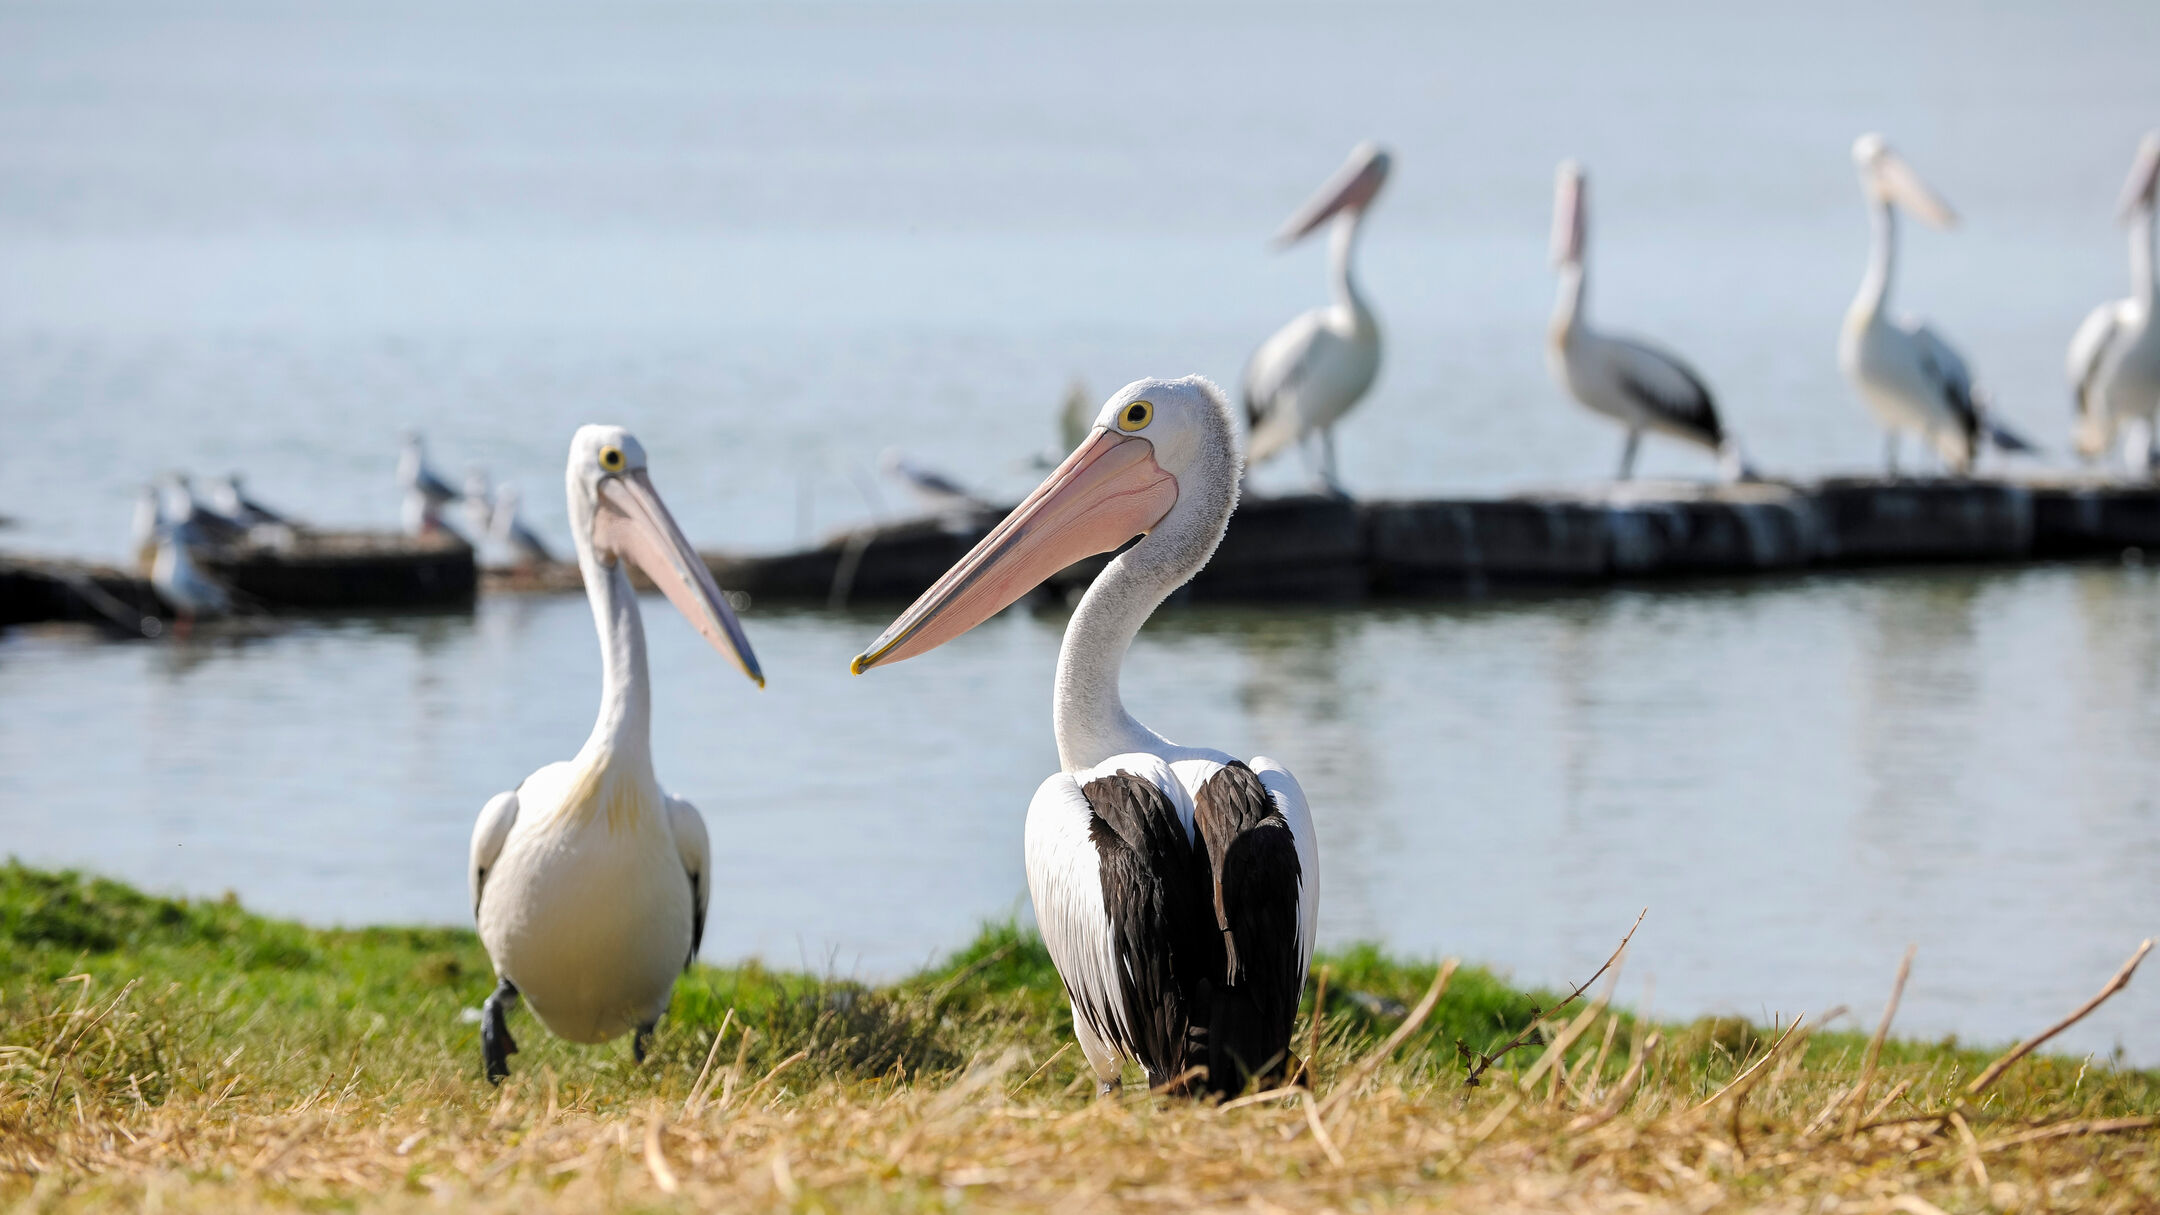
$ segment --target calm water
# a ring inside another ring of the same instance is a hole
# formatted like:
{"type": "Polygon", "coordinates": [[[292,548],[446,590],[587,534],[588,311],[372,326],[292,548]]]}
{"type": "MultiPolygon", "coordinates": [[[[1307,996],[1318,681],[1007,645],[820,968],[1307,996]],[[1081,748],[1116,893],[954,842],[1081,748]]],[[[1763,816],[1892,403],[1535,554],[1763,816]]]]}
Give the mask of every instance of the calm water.
{"type": "MultiPolygon", "coordinates": [[[[560,452],[579,421],[634,425],[689,533],[707,545],[774,546],[902,504],[857,482],[894,445],[1004,494],[1023,489],[1064,385],[1199,371],[1231,383],[1253,345],[1324,292],[1321,249],[1268,254],[1263,238],[1359,138],[1389,142],[1398,168],[1367,230],[1362,273],[1390,337],[1380,384],[1341,436],[1346,479],[1368,493],[1491,490],[1604,475],[1618,440],[1556,395],[1541,366],[1551,166],[1577,155],[1592,169],[1597,312],[1687,351],[1764,467],[1807,473],[1870,463],[1879,441],[1833,368],[1835,324],[1859,276],[1866,230],[1846,149],[1861,129],[1881,128],[1967,217],[1963,231],[1909,237],[1901,295],[1964,345],[2010,418],[2060,444],[2062,346],[2087,307],[2127,285],[2111,204],[2139,132],[2160,120],[2160,7],[1817,4],[1788,12],[1345,8],[67,3],[0,3],[0,503],[6,547],[118,556],[135,485],[165,468],[246,469],[259,496],[328,523],[391,523],[396,433],[422,424],[452,476],[474,463],[522,485],[533,522],[560,541],[560,452]]],[[[2160,918],[2155,583],[2144,569],[2080,568],[1993,575],[1893,576],[1411,611],[1171,614],[1141,642],[1128,682],[1134,707],[1172,736],[1286,759],[1321,810],[1328,936],[1484,959],[1550,983],[1592,967],[1640,906],[1651,906],[1632,972],[1664,1012],[1875,1006],[1905,942],[1922,944],[1905,1025],[2009,1038],[2081,999],[2160,918]]],[[[330,922],[463,919],[463,838],[481,800],[583,738],[597,663],[581,602],[488,601],[474,617],[314,623],[253,643],[115,647],[41,635],[0,639],[0,849],[330,922]]],[[[752,613],[773,686],[757,697],[673,621],[655,621],[662,776],[706,807],[728,869],[708,951],[882,975],[919,963],[1024,902],[1017,847],[1025,798],[1052,763],[1046,691],[1058,620],[1015,615],[927,661],[849,681],[841,665],[884,619],[752,613]]],[[[2072,1042],[2160,1061],[2160,998],[2135,987],[2072,1042]]],[[[1701,476],[1701,460],[1652,444],[1645,472],[1701,476]]]]}

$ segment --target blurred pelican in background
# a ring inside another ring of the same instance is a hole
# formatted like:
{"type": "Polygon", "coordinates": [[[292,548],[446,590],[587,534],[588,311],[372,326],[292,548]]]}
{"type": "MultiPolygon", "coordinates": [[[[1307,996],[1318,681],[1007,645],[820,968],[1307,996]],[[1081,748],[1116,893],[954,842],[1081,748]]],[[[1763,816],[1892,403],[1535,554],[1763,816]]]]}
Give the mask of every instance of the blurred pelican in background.
{"type": "Polygon", "coordinates": [[[709,642],[762,688],[760,667],[726,599],[653,488],[641,444],[621,427],[588,425],[573,436],[566,475],[572,533],[602,648],[602,691],[598,719],[575,759],[543,767],[483,807],[471,840],[469,882],[479,933],[500,978],[482,1013],[483,1068],[492,1083],[508,1074],[507,1055],[517,1052],[504,1018],[522,995],[545,1026],[570,1042],[599,1043],[631,1031],[637,1060],[670,997],[674,979],[696,959],[712,891],[708,833],[696,807],[661,790],[651,756],[651,703],[644,630],[626,565],[635,563],[709,642]]]}
{"type": "Polygon", "coordinates": [[[1885,315],[1896,252],[1896,211],[1903,208],[1939,230],[1955,227],[1957,217],[1878,133],[1856,139],[1852,153],[1872,223],[1872,245],[1862,285],[1846,316],[1839,344],[1839,365],[1886,430],[1886,471],[1895,476],[1900,436],[1909,431],[1933,446],[1946,467],[1958,474],[1969,473],[1984,441],[2010,453],[2034,451],[2030,443],[1986,417],[1976,397],[1972,376],[1963,358],[1926,324],[1910,317],[1893,320],[1885,315]]]}
{"type": "Polygon", "coordinates": [[[1382,339],[1375,317],[1356,288],[1352,265],[1357,238],[1366,212],[1387,178],[1391,156],[1369,141],[1354,149],[1348,161],[1276,234],[1277,247],[1288,246],[1333,219],[1330,246],[1333,303],[1304,313],[1263,342],[1244,370],[1243,395],[1251,432],[1247,446],[1247,468],[1259,465],[1294,443],[1306,445],[1307,457],[1328,491],[1343,496],[1332,433],[1333,424],[1366,394],[1378,371],[1382,339]]]}
{"type": "Polygon", "coordinates": [[[520,494],[514,486],[506,483],[496,489],[490,519],[488,537],[511,554],[513,565],[520,567],[554,563],[556,559],[551,548],[520,519],[520,494]]]}
{"type": "Polygon", "coordinates": [[[2115,444],[2122,424],[2135,422],[2144,430],[2145,450],[2129,454],[2145,473],[2160,471],[2160,433],[2156,433],[2155,414],[2160,405],[2160,327],[2152,323],[2156,300],[2154,256],[2156,191],[2160,191],[2160,130],[2144,135],[2119,204],[2119,220],[2129,227],[2132,296],[2100,305],[2089,314],[2072,339],[2068,356],[2068,371],[2075,397],[2076,419],[2073,438],[2078,453],[2088,459],[2098,458],[2115,444]]]}
{"type": "Polygon", "coordinates": [[[1617,477],[1629,480],[1642,432],[1650,429],[1690,442],[1718,456],[1729,478],[1743,476],[1746,468],[1736,445],[1723,429],[1711,394],[1699,376],[1676,356],[1635,339],[1608,335],[1592,329],[1585,316],[1587,221],[1587,179],[1577,161],[1562,161],[1557,173],[1553,236],[1553,260],[1561,275],[1549,336],[1548,363],[1554,378],[1583,405],[1618,422],[1626,432],[1617,477]]]}
{"type": "Polygon", "coordinates": [[[410,535],[425,535],[444,528],[441,510],[459,496],[428,464],[423,439],[417,431],[408,431],[404,438],[398,465],[399,483],[404,492],[402,515],[404,530],[410,535]]]}
{"type": "Polygon", "coordinates": [[[1084,440],[1031,495],[852,662],[854,673],[925,653],[969,631],[1072,562],[1132,543],[1095,578],[1071,617],[1060,651],[1053,695],[1053,730],[1061,764],[1031,801],[1025,828],[1026,869],[1039,930],[1069,993],[1077,1038],[1103,1093],[1116,1088],[1126,1058],[1144,1066],[1150,1087],[1184,1083],[1188,1065],[1205,1065],[1207,1090],[1234,1094],[1250,1079],[1273,1080],[1287,1071],[1291,1030],[1312,948],[1317,902],[1317,850],[1305,796],[1288,770],[1263,757],[1246,764],[1221,751],[1175,745],[1133,719],[1117,689],[1131,641],[1158,605],[1209,561],[1237,503],[1242,473],[1234,417],[1215,385],[1193,378],[1137,381],[1110,397],[1084,440]]]}

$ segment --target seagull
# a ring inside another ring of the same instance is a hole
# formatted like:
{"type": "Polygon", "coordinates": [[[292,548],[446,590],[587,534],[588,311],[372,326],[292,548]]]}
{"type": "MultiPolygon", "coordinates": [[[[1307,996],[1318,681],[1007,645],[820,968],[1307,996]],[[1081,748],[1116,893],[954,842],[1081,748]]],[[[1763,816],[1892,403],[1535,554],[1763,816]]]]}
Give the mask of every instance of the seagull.
{"type": "Polygon", "coordinates": [[[195,562],[192,547],[201,542],[202,536],[195,523],[183,520],[165,525],[158,533],[150,579],[157,596],[178,616],[179,630],[184,635],[195,619],[224,617],[231,614],[234,606],[232,594],[222,583],[202,570],[195,562]]]}
{"type": "Polygon", "coordinates": [[[291,526],[291,522],[287,517],[252,500],[244,492],[242,475],[235,471],[211,483],[211,500],[216,509],[245,528],[264,526],[291,526]]]}
{"type": "Polygon", "coordinates": [[[556,560],[551,550],[519,517],[519,493],[515,487],[506,483],[496,489],[491,518],[490,538],[511,551],[516,566],[525,567],[541,564],[552,564],[556,560]]]}
{"type": "Polygon", "coordinates": [[[691,802],[665,794],[654,773],[651,746],[652,712],[644,628],[627,567],[637,565],[705,639],[762,688],[764,680],[750,645],[719,587],[673,519],[648,477],[645,449],[621,427],[587,425],[572,437],[566,474],[572,534],[600,641],[602,682],[598,720],[576,757],[541,768],[485,805],[475,825],[470,848],[469,887],[480,937],[498,975],[498,986],[482,1008],[482,1069],[490,1083],[502,1080],[515,1047],[505,1017],[522,997],[548,1029],[572,1042],[600,1043],[630,1032],[639,1062],[676,979],[697,957],[712,891],[709,837],[702,817],[691,802]]]}
{"type": "Polygon", "coordinates": [[[488,476],[483,469],[472,467],[466,474],[460,499],[468,532],[476,546],[492,534],[492,495],[488,476]]]}
{"type": "Polygon", "coordinates": [[[443,528],[442,509],[457,498],[458,494],[428,466],[423,439],[417,431],[408,431],[405,436],[398,465],[398,478],[405,495],[402,509],[405,532],[410,535],[425,535],[443,528]]]}
{"type": "Polygon", "coordinates": [[[1317,471],[1328,492],[1344,496],[1336,465],[1332,428],[1339,418],[1362,398],[1376,378],[1382,338],[1375,317],[1358,290],[1352,275],[1353,253],[1364,216],[1390,173],[1390,155],[1370,141],[1355,148],[1346,164],[1277,232],[1277,248],[1292,244],[1333,219],[1330,252],[1334,303],[1302,314],[1266,340],[1252,356],[1244,372],[1243,394],[1250,428],[1247,466],[1257,466],[1294,443],[1306,445],[1308,460],[1313,460],[1312,444],[1318,443],[1317,471]]]}
{"type": "Polygon", "coordinates": [[[880,458],[881,471],[905,485],[925,507],[935,514],[962,514],[991,509],[990,504],[961,485],[948,475],[915,461],[897,449],[887,449],[880,458]]]}

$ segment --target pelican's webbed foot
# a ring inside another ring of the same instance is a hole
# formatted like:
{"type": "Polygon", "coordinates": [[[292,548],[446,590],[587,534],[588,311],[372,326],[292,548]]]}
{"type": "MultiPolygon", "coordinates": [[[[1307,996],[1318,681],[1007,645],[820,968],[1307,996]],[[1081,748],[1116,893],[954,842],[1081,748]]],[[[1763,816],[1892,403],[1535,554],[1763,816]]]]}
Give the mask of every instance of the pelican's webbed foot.
{"type": "Polygon", "coordinates": [[[498,986],[483,1005],[481,1034],[485,1077],[490,1084],[499,1084],[509,1073],[507,1058],[519,1049],[507,1029],[506,1014],[519,1000],[519,991],[508,979],[500,979],[498,986]]]}

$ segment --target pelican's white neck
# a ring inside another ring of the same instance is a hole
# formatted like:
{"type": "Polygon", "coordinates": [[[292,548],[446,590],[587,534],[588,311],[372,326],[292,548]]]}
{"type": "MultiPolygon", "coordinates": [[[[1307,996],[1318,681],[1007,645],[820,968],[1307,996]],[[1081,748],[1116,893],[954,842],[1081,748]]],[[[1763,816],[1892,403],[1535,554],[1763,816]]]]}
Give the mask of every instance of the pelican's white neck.
{"type": "Polygon", "coordinates": [[[1191,467],[1178,474],[1179,498],[1168,515],[1149,534],[1110,562],[1087,590],[1069,622],[1060,651],[1053,693],[1053,724],[1062,770],[1073,772],[1099,764],[1113,756],[1133,752],[1164,753],[1176,747],[1134,719],[1123,706],[1118,683],[1123,660],[1136,633],[1162,601],[1203,567],[1219,544],[1237,500],[1241,470],[1227,418],[1221,418],[1191,467]]]}
{"type": "Polygon", "coordinates": [[[2156,294],[2154,255],[2155,251],[2155,220],[2160,217],[2160,209],[2148,203],[2131,223],[2130,249],[2133,278],[2133,295],[2144,304],[2149,318],[2160,299],[2156,294]]]}
{"type": "Polygon", "coordinates": [[[622,559],[610,564],[602,563],[581,535],[578,555],[599,638],[603,665],[601,702],[597,719],[581,755],[609,763],[632,763],[650,774],[650,691],[645,636],[635,594],[622,559]]]}
{"type": "Polygon", "coordinates": [[[1584,322],[1587,296],[1585,259],[1580,256],[1562,264],[1559,271],[1559,280],[1551,326],[1554,336],[1563,341],[1573,336],[1584,322]]]}
{"type": "Polygon", "coordinates": [[[1331,288],[1336,304],[1350,312],[1360,325],[1371,324],[1371,313],[1357,287],[1353,271],[1354,254],[1365,211],[1364,207],[1355,207],[1338,214],[1330,225],[1331,288]]]}
{"type": "Polygon", "coordinates": [[[1888,200],[1870,192],[1871,243],[1869,260],[1860,289],[1852,306],[1852,314],[1872,320],[1881,315],[1886,305],[1895,262],[1896,242],[1896,225],[1894,209],[1888,200]]]}

